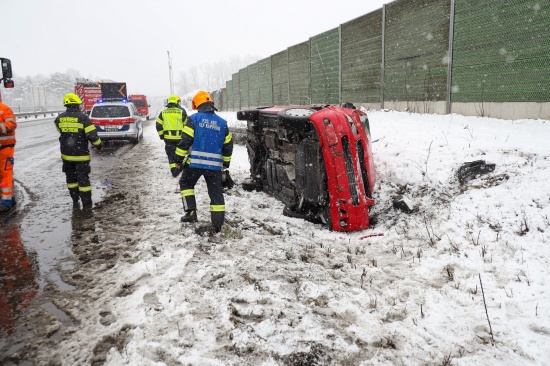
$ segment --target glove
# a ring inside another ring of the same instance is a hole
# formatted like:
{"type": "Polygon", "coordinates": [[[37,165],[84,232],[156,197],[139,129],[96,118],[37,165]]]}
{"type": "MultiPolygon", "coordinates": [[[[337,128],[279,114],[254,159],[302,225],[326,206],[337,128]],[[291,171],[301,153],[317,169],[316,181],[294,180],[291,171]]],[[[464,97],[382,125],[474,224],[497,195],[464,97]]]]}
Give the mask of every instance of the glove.
{"type": "Polygon", "coordinates": [[[224,170],[223,172],[222,170],[222,187],[228,189],[230,189],[234,187],[235,183],[230,176],[229,172],[228,170],[224,170]]]}

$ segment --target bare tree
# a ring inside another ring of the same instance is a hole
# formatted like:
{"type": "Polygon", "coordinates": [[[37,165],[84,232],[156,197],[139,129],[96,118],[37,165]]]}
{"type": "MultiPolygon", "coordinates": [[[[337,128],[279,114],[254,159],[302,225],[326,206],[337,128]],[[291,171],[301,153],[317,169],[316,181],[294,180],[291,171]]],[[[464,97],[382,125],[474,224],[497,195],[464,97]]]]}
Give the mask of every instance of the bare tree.
{"type": "Polygon", "coordinates": [[[195,89],[200,88],[201,82],[199,70],[197,66],[193,65],[194,66],[190,67],[188,72],[190,80],[190,87],[191,89],[195,89]]]}
{"type": "Polygon", "coordinates": [[[238,57],[234,56],[226,60],[218,61],[214,63],[197,65],[193,65],[187,70],[180,73],[176,84],[178,88],[178,94],[183,95],[198,89],[210,91],[216,90],[225,87],[226,80],[231,80],[232,74],[244,67],[257,61],[259,57],[255,56],[250,56],[238,57]]]}
{"type": "Polygon", "coordinates": [[[187,93],[191,91],[191,89],[189,83],[189,77],[186,71],[180,73],[178,79],[176,83],[177,89],[178,94],[182,95],[187,93]]]}

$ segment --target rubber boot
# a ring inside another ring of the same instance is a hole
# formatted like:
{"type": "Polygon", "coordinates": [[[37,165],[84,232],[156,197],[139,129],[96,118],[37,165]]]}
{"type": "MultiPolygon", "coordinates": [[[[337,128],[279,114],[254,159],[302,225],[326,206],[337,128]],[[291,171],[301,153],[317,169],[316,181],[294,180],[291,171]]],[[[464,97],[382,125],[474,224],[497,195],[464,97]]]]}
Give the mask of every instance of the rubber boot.
{"type": "Polygon", "coordinates": [[[220,232],[222,226],[225,220],[225,213],[224,211],[220,212],[212,212],[211,210],[211,218],[212,226],[216,232],[220,232]]]}
{"type": "Polygon", "coordinates": [[[83,208],[92,208],[92,193],[90,192],[81,192],[80,194],[80,198],[82,201],[83,208]]]}
{"type": "Polygon", "coordinates": [[[197,222],[198,220],[196,210],[188,210],[185,215],[181,217],[181,222],[197,222]]]}
{"type": "Polygon", "coordinates": [[[79,197],[80,197],[79,193],[78,188],[70,188],[69,191],[71,198],[73,202],[74,207],[75,206],[79,204],[79,197]]]}

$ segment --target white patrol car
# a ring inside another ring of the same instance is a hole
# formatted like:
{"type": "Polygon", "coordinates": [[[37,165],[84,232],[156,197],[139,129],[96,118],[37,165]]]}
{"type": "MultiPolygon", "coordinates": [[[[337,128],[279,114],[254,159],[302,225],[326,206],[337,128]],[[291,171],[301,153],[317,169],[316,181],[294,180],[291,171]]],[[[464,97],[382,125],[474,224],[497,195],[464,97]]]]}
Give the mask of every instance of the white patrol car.
{"type": "Polygon", "coordinates": [[[128,140],[135,144],[139,143],[143,137],[143,128],[144,118],[137,110],[134,104],[126,99],[100,99],[92,108],[90,115],[90,119],[97,129],[99,137],[104,141],[113,140],[128,140]]]}

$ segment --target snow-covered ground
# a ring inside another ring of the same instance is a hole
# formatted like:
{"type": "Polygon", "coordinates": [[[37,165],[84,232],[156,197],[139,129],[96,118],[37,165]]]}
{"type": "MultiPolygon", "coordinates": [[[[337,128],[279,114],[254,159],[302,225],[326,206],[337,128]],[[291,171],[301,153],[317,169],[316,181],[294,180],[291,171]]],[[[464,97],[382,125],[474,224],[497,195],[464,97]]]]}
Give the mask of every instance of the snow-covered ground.
{"type": "MultiPolygon", "coordinates": [[[[31,350],[39,365],[542,365],[550,365],[550,122],[542,120],[503,120],[453,115],[423,115],[384,111],[369,111],[377,176],[376,203],[371,212],[377,223],[367,230],[350,233],[330,232],[321,226],[282,215],[283,204],[263,193],[243,191],[238,185],[226,194],[227,221],[221,233],[211,237],[196,235],[194,228],[209,221],[209,202],[203,179],[196,188],[200,224],[181,224],[182,206],[175,179],[170,176],[162,143],[150,125],[144,142],[125,155],[110,179],[112,183],[103,202],[97,204],[93,220],[74,218],[73,246],[75,266],[63,272],[64,280],[75,287],[73,291],[47,290],[59,294],[53,303],[71,319],[52,318],[34,331],[47,337],[31,350]],[[495,165],[495,170],[460,185],[455,174],[463,163],[478,160],[495,165]],[[393,199],[401,195],[415,208],[411,214],[392,208],[393,199]]],[[[249,176],[249,165],[245,147],[236,145],[230,170],[237,184],[249,176]]],[[[239,124],[234,113],[221,113],[232,125],[239,124]]]]}

